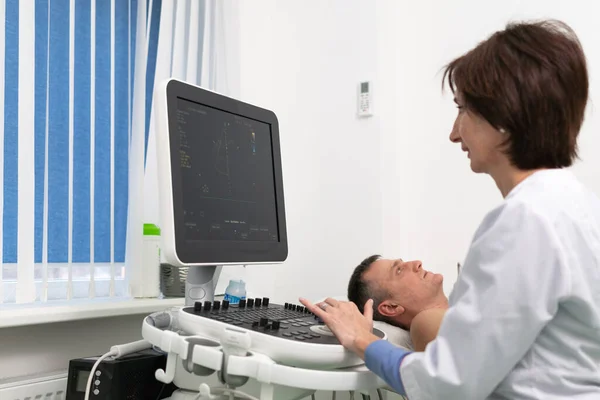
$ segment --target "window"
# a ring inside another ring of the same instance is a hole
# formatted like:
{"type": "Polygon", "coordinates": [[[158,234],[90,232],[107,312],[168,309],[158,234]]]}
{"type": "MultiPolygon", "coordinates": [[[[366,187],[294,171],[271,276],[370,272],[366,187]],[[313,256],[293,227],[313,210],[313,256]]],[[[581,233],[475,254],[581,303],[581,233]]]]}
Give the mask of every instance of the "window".
{"type": "Polygon", "coordinates": [[[35,300],[46,300],[126,295],[124,264],[127,232],[129,155],[134,84],[137,22],[148,23],[148,52],[146,74],[146,139],[149,131],[151,104],[162,1],[148,1],[147,16],[138,18],[138,0],[91,0],[63,1],[35,0],[33,9],[29,2],[3,1],[0,12],[0,59],[4,61],[0,69],[0,123],[0,155],[0,188],[0,253],[2,257],[0,272],[0,303],[33,301],[32,292],[35,285],[35,300]]]}

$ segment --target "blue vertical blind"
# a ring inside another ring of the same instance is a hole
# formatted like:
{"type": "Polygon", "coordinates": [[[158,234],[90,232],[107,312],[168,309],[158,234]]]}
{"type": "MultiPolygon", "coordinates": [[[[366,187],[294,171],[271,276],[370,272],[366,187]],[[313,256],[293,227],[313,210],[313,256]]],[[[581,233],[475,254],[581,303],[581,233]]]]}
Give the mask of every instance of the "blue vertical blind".
{"type": "MultiPolygon", "coordinates": [[[[48,282],[90,277],[89,267],[79,275],[69,265],[86,264],[124,264],[127,230],[129,151],[131,135],[138,0],[36,0],[32,9],[29,2],[8,0],[1,3],[4,8],[2,29],[4,45],[4,71],[0,86],[4,118],[1,122],[3,127],[1,172],[2,192],[1,252],[3,265],[0,283],[16,281],[19,259],[19,219],[33,212],[33,242],[30,246],[34,256],[36,282],[44,277],[48,282]],[[23,115],[20,85],[24,80],[18,76],[26,63],[34,63],[33,83],[33,109],[28,110],[34,123],[32,147],[23,152],[19,145],[27,142],[20,140],[19,112],[23,115]],[[33,13],[35,37],[34,50],[30,57],[24,57],[20,50],[20,23],[25,20],[20,13],[33,13]],[[33,210],[19,209],[19,186],[32,181],[34,185],[33,210]],[[19,169],[19,154],[29,154],[33,163],[33,176],[24,175],[19,169]]],[[[147,2],[148,55],[146,77],[146,137],[148,132],[161,8],[161,0],[139,0],[147,2]]],[[[6,290],[0,302],[15,301],[6,290]]]]}

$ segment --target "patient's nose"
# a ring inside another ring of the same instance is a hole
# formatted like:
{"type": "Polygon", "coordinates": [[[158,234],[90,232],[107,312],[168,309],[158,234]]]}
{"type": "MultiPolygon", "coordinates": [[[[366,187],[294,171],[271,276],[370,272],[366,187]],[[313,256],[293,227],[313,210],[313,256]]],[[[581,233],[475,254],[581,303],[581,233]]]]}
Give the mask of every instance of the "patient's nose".
{"type": "Polygon", "coordinates": [[[421,268],[422,270],[422,262],[420,261],[412,261],[411,270],[412,268],[413,272],[418,272],[421,268]]]}

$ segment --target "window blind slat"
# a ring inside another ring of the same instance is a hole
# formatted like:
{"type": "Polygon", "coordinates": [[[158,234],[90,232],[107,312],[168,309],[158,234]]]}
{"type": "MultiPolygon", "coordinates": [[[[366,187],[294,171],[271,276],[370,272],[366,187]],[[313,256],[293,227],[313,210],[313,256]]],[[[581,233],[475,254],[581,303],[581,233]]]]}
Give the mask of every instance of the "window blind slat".
{"type": "Polygon", "coordinates": [[[3,2],[5,6],[5,49],[4,66],[5,70],[4,81],[4,145],[3,158],[4,162],[3,181],[3,223],[2,227],[3,239],[3,263],[17,263],[17,255],[18,191],[18,106],[19,98],[18,94],[19,54],[19,2],[3,2]]]}
{"type": "MultiPolygon", "coordinates": [[[[45,64],[45,83],[43,90],[45,97],[45,112],[43,116],[44,134],[44,148],[42,157],[44,164],[42,174],[43,178],[42,199],[43,203],[42,222],[42,284],[40,298],[43,301],[47,301],[49,292],[48,275],[48,204],[48,199],[49,193],[48,189],[49,173],[49,162],[48,158],[49,142],[49,127],[48,118],[50,107],[50,98],[49,94],[50,80],[50,56],[49,52],[50,44],[50,10],[48,2],[43,3],[40,1],[39,7],[45,7],[46,14],[45,29],[46,33],[45,64]]],[[[43,46],[43,41],[40,41],[40,45],[43,46]]],[[[45,61],[40,60],[41,64],[45,61]]],[[[39,31],[41,35],[43,31],[39,31]]],[[[40,19],[44,17],[40,16],[40,19]]]]}
{"type": "Polygon", "coordinates": [[[70,267],[68,269],[67,296],[67,300],[71,299],[73,295],[73,269],[71,268],[73,248],[72,238],[73,226],[73,185],[74,141],[74,110],[75,106],[74,99],[74,81],[75,67],[74,69],[75,60],[74,51],[75,47],[74,43],[75,39],[75,0],[70,0],[69,11],[69,122],[68,171],[68,244],[67,259],[70,267]]]}
{"type": "Polygon", "coordinates": [[[133,106],[134,83],[135,69],[135,51],[137,24],[137,13],[138,9],[137,4],[137,0],[129,0],[129,25],[128,29],[129,37],[128,58],[129,66],[129,113],[128,117],[129,139],[128,137],[129,147],[131,144],[132,124],[133,106]]]}
{"type": "Polygon", "coordinates": [[[34,245],[35,259],[35,263],[41,263],[42,259],[44,228],[44,182],[46,159],[46,126],[47,116],[46,112],[47,98],[47,81],[48,75],[47,71],[48,57],[48,0],[37,0],[35,8],[35,105],[34,113],[35,125],[35,146],[34,150],[35,168],[35,241],[34,245]]]}
{"type": "Polygon", "coordinates": [[[115,223],[114,216],[114,180],[115,176],[114,161],[115,122],[115,93],[117,89],[115,85],[115,0],[110,0],[110,25],[111,29],[110,38],[110,86],[111,90],[110,101],[110,184],[110,253],[111,273],[109,293],[110,297],[114,296],[115,271],[114,260],[114,227],[115,223]]]}
{"type": "Polygon", "coordinates": [[[95,124],[94,193],[94,262],[109,263],[111,259],[110,250],[111,234],[110,207],[111,196],[110,177],[111,173],[110,156],[111,126],[111,94],[112,90],[110,76],[112,58],[110,45],[111,35],[111,1],[96,1],[95,64],[95,124]]]}
{"type": "Polygon", "coordinates": [[[69,25],[70,15],[68,2],[60,1],[49,1],[50,14],[49,37],[49,86],[48,90],[49,102],[48,123],[49,127],[48,146],[48,257],[49,263],[63,263],[68,262],[68,220],[69,172],[68,168],[69,152],[69,93],[69,25]]]}
{"type": "Polygon", "coordinates": [[[90,222],[91,204],[90,191],[91,167],[90,163],[91,141],[90,137],[91,133],[91,55],[91,0],[77,0],[75,8],[74,59],[74,85],[73,102],[77,105],[74,110],[73,123],[75,134],[73,138],[73,163],[76,167],[73,171],[73,199],[72,262],[77,263],[89,263],[92,258],[90,258],[90,222]]]}
{"type": "MultiPolygon", "coordinates": [[[[114,223],[114,263],[121,263],[125,262],[125,250],[128,195],[128,171],[129,165],[128,161],[129,143],[129,92],[126,97],[123,93],[115,98],[114,106],[115,110],[114,119],[114,223]]],[[[115,74],[114,87],[122,89],[129,87],[129,34],[128,21],[124,18],[116,18],[115,23],[115,74]]],[[[116,1],[116,15],[127,15],[128,9],[128,3],[124,1],[116,1]]]]}
{"type": "MultiPolygon", "coordinates": [[[[0,191],[0,229],[2,229],[4,225],[3,221],[4,211],[4,126],[5,104],[4,100],[5,84],[5,64],[1,60],[5,60],[5,1],[0,4],[0,154],[2,157],[2,161],[0,161],[0,188],[3,188],[0,191]]],[[[3,234],[0,234],[0,303],[1,305],[4,301],[5,292],[2,284],[4,273],[4,261],[3,238],[3,234]]]]}
{"type": "Polygon", "coordinates": [[[90,17],[90,42],[89,44],[91,53],[90,58],[90,164],[90,178],[89,182],[90,186],[90,230],[89,234],[90,238],[90,263],[92,263],[90,270],[90,278],[89,297],[93,299],[96,295],[95,280],[95,269],[93,264],[95,259],[95,166],[95,141],[96,131],[95,127],[96,115],[96,104],[95,100],[96,92],[96,37],[97,32],[96,23],[96,0],[91,0],[90,17]]]}
{"type": "Polygon", "coordinates": [[[33,11],[35,5],[33,0],[20,0],[19,5],[19,21],[18,86],[19,90],[18,119],[18,219],[18,234],[17,238],[18,248],[17,288],[16,303],[29,303],[35,300],[34,267],[34,252],[32,248],[34,241],[35,221],[34,217],[35,209],[35,161],[31,151],[34,147],[34,136],[35,132],[34,119],[31,115],[31,110],[35,110],[35,72],[34,62],[30,62],[35,59],[35,15],[33,11]]]}

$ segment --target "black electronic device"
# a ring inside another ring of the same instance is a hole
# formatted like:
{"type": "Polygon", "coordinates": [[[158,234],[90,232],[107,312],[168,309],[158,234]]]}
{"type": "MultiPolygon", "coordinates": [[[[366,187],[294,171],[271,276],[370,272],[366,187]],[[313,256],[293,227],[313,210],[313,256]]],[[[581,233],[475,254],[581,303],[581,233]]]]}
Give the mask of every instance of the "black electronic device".
{"type": "MultiPolygon", "coordinates": [[[[142,351],[123,356],[117,359],[106,359],[101,362],[95,371],[90,392],[89,400],[157,400],[169,397],[178,388],[173,384],[164,384],[156,380],[155,373],[157,369],[164,369],[166,365],[166,354],[151,349],[147,349],[142,351]]],[[[69,365],[66,400],[83,400],[85,396],[86,386],[91,369],[99,357],[91,357],[71,360],[69,365]]]]}
{"type": "Polygon", "coordinates": [[[207,266],[261,263],[282,263],[287,257],[288,251],[278,119],[274,112],[176,79],[169,79],[157,87],[155,101],[156,106],[157,159],[159,163],[159,172],[162,252],[171,265],[207,266]]]}
{"type": "MultiPolygon", "coordinates": [[[[214,301],[214,280],[217,268],[228,265],[279,264],[286,260],[288,252],[279,128],[278,120],[274,112],[170,77],[156,86],[154,101],[155,106],[159,207],[161,222],[161,253],[170,265],[189,268],[186,277],[185,304],[191,306],[197,301],[214,301]]],[[[246,305],[249,309],[257,306],[253,299],[248,299],[246,305]]]]}
{"type": "MultiPolygon", "coordinates": [[[[287,306],[270,303],[268,298],[262,298],[260,306],[247,306],[229,305],[228,309],[209,307],[204,306],[201,310],[196,307],[184,307],[183,312],[234,326],[275,337],[303,342],[328,345],[340,345],[339,341],[319,319],[305,307],[298,305],[285,303],[287,306]]],[[[380,338],[384,338],[384,332],[374,329],[373,333],[380,338]]]]}

